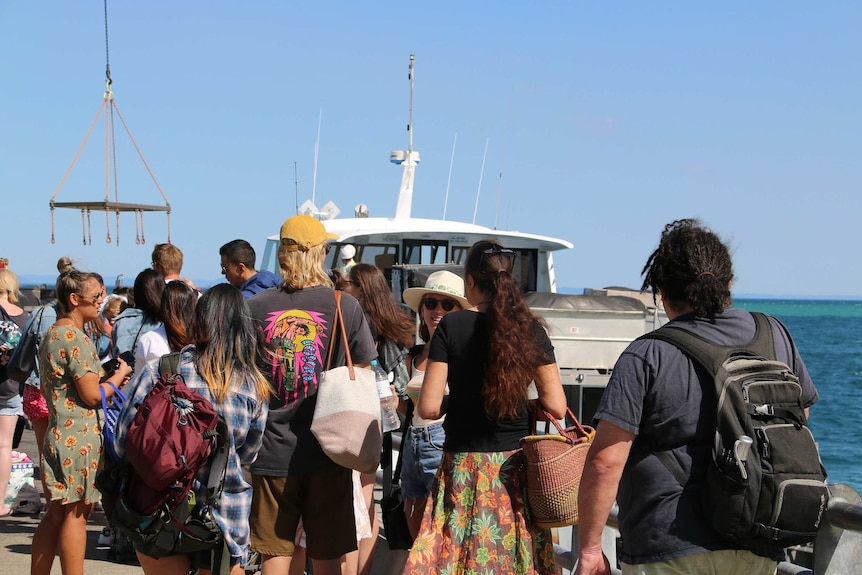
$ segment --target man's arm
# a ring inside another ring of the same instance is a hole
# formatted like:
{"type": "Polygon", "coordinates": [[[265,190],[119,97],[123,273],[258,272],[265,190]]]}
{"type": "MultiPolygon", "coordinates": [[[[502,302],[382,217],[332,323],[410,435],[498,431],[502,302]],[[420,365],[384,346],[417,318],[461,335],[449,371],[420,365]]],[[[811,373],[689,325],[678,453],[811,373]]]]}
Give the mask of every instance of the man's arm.
{"type": "Polygon", "coordinates": [[[588,454],[580,486],[578,501],[578,511],[579,554],[576,575],[610,575],[610,567],[601,550],[602,534],[616,496],[622,472],[628,458],[635,435],[601,419],[597,428],[596,436],[588,454]]]}

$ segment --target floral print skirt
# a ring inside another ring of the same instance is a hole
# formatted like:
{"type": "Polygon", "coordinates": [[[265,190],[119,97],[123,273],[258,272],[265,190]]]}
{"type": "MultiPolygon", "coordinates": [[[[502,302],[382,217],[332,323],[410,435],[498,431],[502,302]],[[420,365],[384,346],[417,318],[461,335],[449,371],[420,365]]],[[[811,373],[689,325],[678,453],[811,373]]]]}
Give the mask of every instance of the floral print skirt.
{"type": "Polygon", "coordinates": [[[484,574],[550,575],[560,573],[554,562],[553,546],[550,531],[532,527],[525,506],[525,461],[520,451],[482,453],[478,452],[444,453],[432,491],[433,500],[426,509],[419,533],[410,552],[404,575],[439,574],[443,575],[484,574]]]}

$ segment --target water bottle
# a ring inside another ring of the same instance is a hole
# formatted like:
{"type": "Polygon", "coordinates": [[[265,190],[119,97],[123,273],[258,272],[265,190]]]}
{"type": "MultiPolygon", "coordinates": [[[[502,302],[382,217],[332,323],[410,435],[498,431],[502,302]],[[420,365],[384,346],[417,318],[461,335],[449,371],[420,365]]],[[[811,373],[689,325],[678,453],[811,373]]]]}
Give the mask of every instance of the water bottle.
{"type": "Polygon", "coordinates": [[[400,428],[400,422],[395,405],[395,399],[391,391],[389,377],[388,375],[379,364],[377,360],[371,361],[371,368],[375,373],[377,388],[380,400],[382,426],[383,432],[388,432],[396,430],[400,428]]]}

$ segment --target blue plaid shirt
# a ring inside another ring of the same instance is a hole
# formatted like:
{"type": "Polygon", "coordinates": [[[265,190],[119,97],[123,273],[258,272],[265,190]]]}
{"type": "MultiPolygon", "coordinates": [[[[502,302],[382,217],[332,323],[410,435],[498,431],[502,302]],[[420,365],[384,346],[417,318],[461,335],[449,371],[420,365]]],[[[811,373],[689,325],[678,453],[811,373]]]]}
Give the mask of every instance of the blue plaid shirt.
{"type": "MultiPolygon", "coordinates": [[[[207,384],[197,372],[194,362],[194,346],[188,346],[182,350],[178,369],[188,387],[210,400],[229,427],[231,444],[223,492],[214,510],[214,518],[221,529],[232,557],[246,559],[250,543],[249,519],[252,499],[252,488],[243,478],[241,466],[250,464],[255,460],[262,441],[268,410],[267,402],[259,398],[251,382],[233,380],[230,391],[222,404],[216,403],[207,384]]],[[[127,401],[118,419],[114,441],[119,457],[125,454],[123,439],[137,412],[137,406],[142,403],[146,395],[159,379],[158,362],[147,366],[140,377],[133,379],[134,388],[126,391],[127,401]]],[[[205,465],[198,474],[198,478],[205,486],[210,466],[205,465]]]]}

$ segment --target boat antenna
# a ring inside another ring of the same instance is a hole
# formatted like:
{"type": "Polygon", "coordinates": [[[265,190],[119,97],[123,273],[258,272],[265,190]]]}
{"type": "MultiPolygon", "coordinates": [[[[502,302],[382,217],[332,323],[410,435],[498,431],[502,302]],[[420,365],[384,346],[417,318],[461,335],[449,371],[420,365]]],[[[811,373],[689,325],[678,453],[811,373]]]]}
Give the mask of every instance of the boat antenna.
{"type": "Polygon", "coordinates": [[[502,149],[501,153],[500,168],[498,179],[497,195],[496,200],[494,223],[493,229],[498,229],[498,219],[500,208],[504,164],[505,160],[510,121],[511,121],[512,109],[512,100],[510,97],[509,106],[504,134],[502,149]]]}
{"type": "Polygon", "coordinates": [[[413,134],[412,127],[414,75],[414,68],[415,56],[411,53],[408,76],[410,87],[409,121],[407,125],[408,137],[408,151],[393,151],[390,156],[390,162],[403,167],[402,177],[396,209],[395,218],[410,218],[411,211],[415,168],[419,161],[419,153],[413,150],[412,138],[413,134]]]}
{"type": "Polygon", "coordinates": [[[486,138],[486,144],[484,152],[477,193],[476,201],[474,209],[473,219],[472,223],[475,224],[479,202],[479,200],[482,184],[483,179],[489,141],[489,138],[486,138]]]}
{"type": "Polygon", "coordinates": [[[318,163],[319,147],[321,129],[322,119],[322,105],[319,112],[319,118],[318,127],[317,138],[314,149],[314,161],[313,176],[312,199],[312,203],[316,203],[316,183],[318,163]]]}
{"type": "Polygon", "coordinates": [[[295,180],[295,196],[296,210],[296,214],[299,214],[299,199],[298,180],[297,163],[295,160],[294,164],[295,180]]]}
{"type": "Polygon", "coordinates": [[[453,165],[454,161],[455,149],[457,141],[457,132],[456,130],[454,137],[450,162],[449,172],[444,203],[443,216],[442,220],[446,219],[447,208],[453,165]]]}

